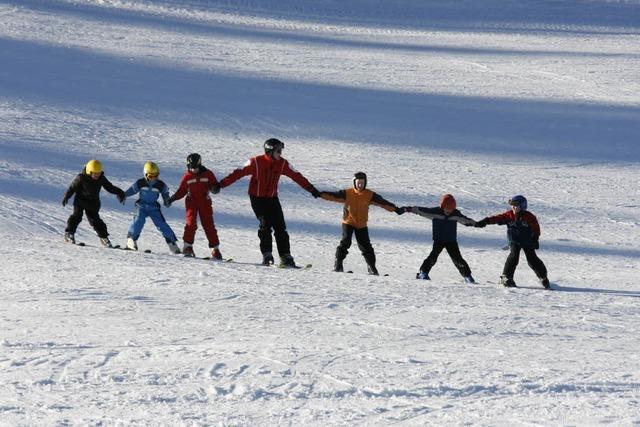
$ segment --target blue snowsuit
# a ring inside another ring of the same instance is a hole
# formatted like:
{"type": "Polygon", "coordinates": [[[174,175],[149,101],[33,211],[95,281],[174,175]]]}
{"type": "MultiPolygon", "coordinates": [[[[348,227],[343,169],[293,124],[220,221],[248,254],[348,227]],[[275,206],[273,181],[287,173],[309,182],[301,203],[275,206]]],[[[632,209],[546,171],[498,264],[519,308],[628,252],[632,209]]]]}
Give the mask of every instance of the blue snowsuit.
{"type": "Polygon", "coordinates": [[[125,193],[126,198],[139,192],[139,197],[135,204],[137,208],[137,212],[135,217],[129,228],[127,237],[137,240],[139,237],[143,228],[147,217],[150,217],[157,228],[163,235],[167,243],[175,243],[177,239],[175,234],[162,215],[160,205],[157,200],[161,196],[165,202],[170,198],[168,186],[162,181],[158,179],[147,181],[144,177],[136,181],[125,193]]]}

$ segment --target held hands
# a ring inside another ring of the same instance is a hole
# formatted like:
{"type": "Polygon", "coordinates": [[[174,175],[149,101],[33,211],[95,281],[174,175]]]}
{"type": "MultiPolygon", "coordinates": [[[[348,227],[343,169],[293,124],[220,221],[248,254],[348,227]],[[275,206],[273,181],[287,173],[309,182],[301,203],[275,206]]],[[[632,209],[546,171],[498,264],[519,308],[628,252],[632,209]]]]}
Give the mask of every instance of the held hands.
{"type": "Polygon", "coordinates": [[[407,212],[406,207],[396,207],[394,210],[395,213],[399,215],[401,215],[407,212]]]}
{"type": "Polygon", "coordinates": [[[121,192],[117,194],[118,201],[122,204],[124,205],[125,203],[126,197],[124,192],[121,192]]]}
{"type": "Polygon", "coordinates": [[[213,184],[211,188],[211,192],[214,194],[218,194],[219,193],[221,189],[220,185],[216,184],[213,184]]]}
{"type": "Polygon", "coordinates": [[[165,207],[169,208],[171,206],[172,202],[170,198],[167,199],[163,201],[165,202],[163,203],[165,207]]]}
{"type": "Polygon", "coordinates": [[[311,195],[315,198],[317,198],[321,196],[321,193],[314,187],[311,191],[311,195]]]}
{"type": "Polygon", "coordinates": [[[486,218],[485,218],[481,220],[476,222],[474,226],[478,228],[482,228],[486,227],[487,223],[487,222],[486,218]]]}

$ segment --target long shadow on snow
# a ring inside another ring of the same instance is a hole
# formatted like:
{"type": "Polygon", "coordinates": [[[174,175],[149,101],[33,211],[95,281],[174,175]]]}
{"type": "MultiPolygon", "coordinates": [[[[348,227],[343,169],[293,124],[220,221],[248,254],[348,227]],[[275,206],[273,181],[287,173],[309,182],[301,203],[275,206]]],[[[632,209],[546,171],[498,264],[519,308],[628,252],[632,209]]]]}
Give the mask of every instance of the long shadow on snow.
{"type": "Polygon", "coordinates": [[[288,127],[297,140],[322,138],[365,142],[371,146],[363,148],[363,155],[373,155],[376,144],[428,147],[483,153],[547,156],[556,159],[597,159],[601,161],[639,161],[640,155],[638,118],[640,108],[605,105],[587,105],[563,102],[527,101],[408,93],[288,81],[279,81],[150,64],[87,50],[5,39],[0,39],[4,67],[0,67],[0,96],[70,108],[102,112],[114,117],[132,116],[182,125],[189,123],[210,127],[216,118],[225,117],[225,123],[243,123],[247,124],[280,123],[279,130],[288,127]]]}
{"type": "MultiPolygon", "coordinates": [[[[396,30],[475,32],[493,32],[522,35],[540,33],[561,35],[565,34],[628,35],[638,28],[637,16],[640,11],[639,5],[590,2],[577,5],[558,3],[546,4],[542,7],[530,7],[525,3],[512,2],[513,4],[477,2],[459,4],[455,2],[418,2],[414,4],[387,2],[379,2],[375,5],[365,3],[360,6],[352,2],[325,4],[313,1],[311,14],[297,2],[294,7],[286,2],[274,2],[265,7],[248,5],[230,6],[193,4],[184,6],[189,11],[199,10],[281,20],[293,20],[315,24],[319,22],[335,25],[363,26],[396,30]],[[609,30],[604,27],[614,27],[620,30],[609,30]]],[[[73,15],[82,19],[89,19],[109,23],[152,26],[171,31],[229,35],[255,36],[264,39],[279,37],[283,34],[294,35],[290,32],[262,30],[244,25],[226,25],[196,22],[184,18],[89,5],[70,4],[52,0],[5,0],[5,3],[51,13],[73,15]]],[[[387,44],[354,41],[296,34],[295,40],[307,43],[328,42],[339,45],[385,48],[387,44]]]]}
{"type": "Polygon", "coordinates": [[[574,287],[562,286],[555,284],[552,287],[554,291],[568,292],[575,293],[592,293],[608,295],[619,296],[627,297],[640,298],[640,291],[613,290],[609,289],[584,288],[580,287],[574,287]]]}

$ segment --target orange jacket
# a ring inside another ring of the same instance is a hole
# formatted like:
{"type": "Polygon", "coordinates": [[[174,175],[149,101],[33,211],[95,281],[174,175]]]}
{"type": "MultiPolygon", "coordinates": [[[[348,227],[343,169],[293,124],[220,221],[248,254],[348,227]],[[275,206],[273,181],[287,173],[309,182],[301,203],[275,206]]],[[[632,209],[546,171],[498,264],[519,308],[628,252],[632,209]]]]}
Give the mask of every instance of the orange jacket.
{"type": "Polygon", "coordinates": [[[367,227],[368,217],[369,205],[373,204],[379,206],[388,211],[394,211],[396,206],[371,190],[366,189],[359,191],[353,188],[345,189],[337,192],[321,192],[321,198],[329,201],[344,202],[343,218],[342,223],[350,225],[357,229],[367,227]]]}

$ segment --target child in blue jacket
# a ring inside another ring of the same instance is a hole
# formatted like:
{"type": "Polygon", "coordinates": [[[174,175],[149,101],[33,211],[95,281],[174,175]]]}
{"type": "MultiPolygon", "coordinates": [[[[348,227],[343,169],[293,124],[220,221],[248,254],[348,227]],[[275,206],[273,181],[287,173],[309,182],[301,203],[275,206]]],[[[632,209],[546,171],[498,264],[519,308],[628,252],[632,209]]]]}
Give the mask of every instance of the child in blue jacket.
{"type": "Polygon", "coordinates": [[[446,248],[454,264],[467,283],[475,283],[469,265],[462,257],[457,240],[457,222],[467,226],[475,225],[475,221],[463,215],[460,211],[456,209],[456,199],[450,194],[446,194],[441,197],[439,207],[407,207],[401,208],[406,211],[432,219],[433,234],[433,246],[431,252],[421,265],[419,273],[415,274],[417,279],[429,280],[429,272],[436,262],[440,253],[446,248]]]}
{"type": "Polygon", "coordinates": [[[162,180],[158,179],[159,175],[159,168],[157,164],[153,162],[146,162],[144,166],[144,178],[138,179],[125,193],[126,198],[139,192],[139,197],[135,204],[137,208],[137,213],[128,230],[127,248],[134,250],[138,250],[137,242],[145,223],[147,217],[151,217],[158,230],[162,232],[171,252],[179,254],[180,250],[176,243],[177,241],[176,235],[166,221],[161,212],[161,208],[158,202],[159,197],[162,196],[165,206],[171,205],[168,201],[170,197],[168,187],[162,180]]]}
{"type": "Polygon", "coordinates": [[[489,224],[506,225],[510,251],[503,269],[503,273],[500,278],[500,283],[506,287],[516,287],[514,276],[519,260],[521,250],[525,254],[528,264],[536,275],[545,289],[550,289],[550,284],[547,274],[547,269],[544,263],[538,256],[535,249],[539,249],[539,238],[541,234],[540,226],[536,216],[528,210],[527,198],[522,195],[516,195],[509,199],[510,210],[499,214],[488,217],[476,222],[475,226],[481,228],[489,224]]]}

